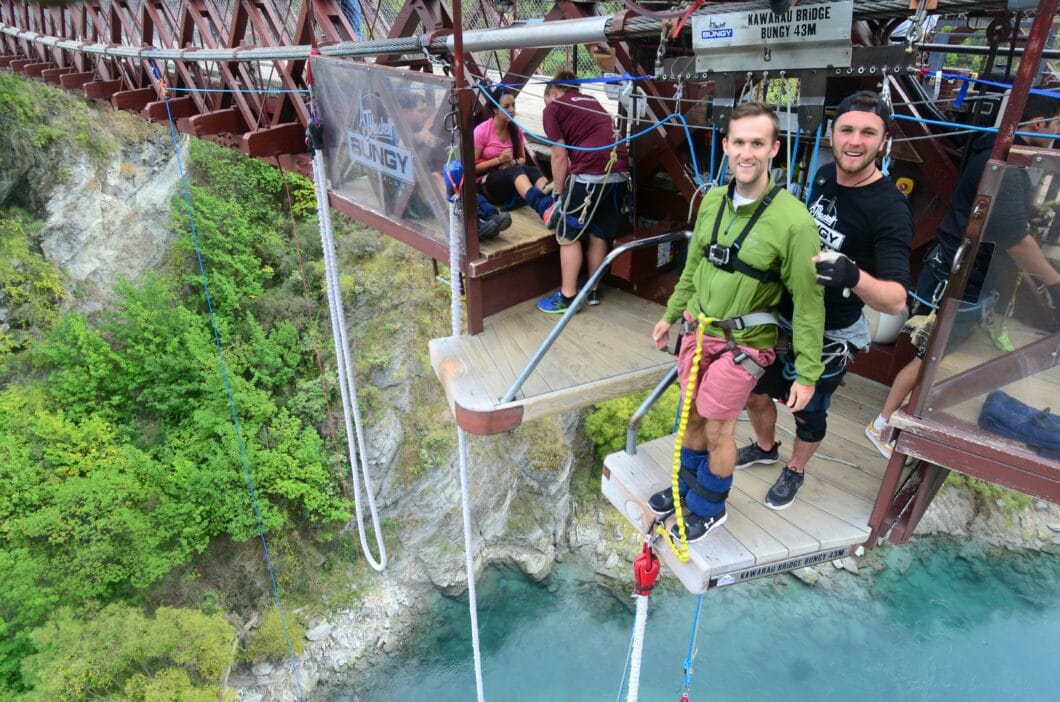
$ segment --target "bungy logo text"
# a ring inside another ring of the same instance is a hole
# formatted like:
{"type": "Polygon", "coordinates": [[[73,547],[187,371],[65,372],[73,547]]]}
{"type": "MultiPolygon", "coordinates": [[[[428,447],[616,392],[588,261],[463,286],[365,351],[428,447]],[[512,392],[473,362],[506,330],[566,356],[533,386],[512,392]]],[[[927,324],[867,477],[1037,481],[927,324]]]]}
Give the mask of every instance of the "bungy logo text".
{"type": "Polygon", "coordinates": [[[396,145],[394,124],[384,120],[377,121],[371,110],[363,110],[360,116],[357,129],[347,129],[347,142],[349,158],[374,170],[410,184],[414,182],[411,152],[396,145]]]}

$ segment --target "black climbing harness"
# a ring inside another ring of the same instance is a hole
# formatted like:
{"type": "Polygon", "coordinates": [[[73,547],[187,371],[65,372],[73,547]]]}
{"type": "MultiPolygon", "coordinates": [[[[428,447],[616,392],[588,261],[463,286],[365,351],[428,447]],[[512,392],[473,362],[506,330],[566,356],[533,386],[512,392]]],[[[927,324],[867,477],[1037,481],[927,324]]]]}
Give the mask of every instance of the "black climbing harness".
{"type": "MultiPolygon", "coordinates": [[[[714,225],[710,243],[704,247],[704,255],[708,261],[718,269],[731,273],[739,273],[750,277],[763,283],[771,283],[780,281],[779,274],[773,271],[764,271],[753,267],[739,259],[738,255],[743,242],[750,233],[754,225],[776,196],[783,188],[777,184],[765,195],[733,243],[727,246],[718,245],[718,234],[725,209],[724,202],[719,206],[714,225]]],[[[735,213],[727,226],[731,228],[736,219],[735,213]]],[[[730,199],[732,194],[733,183],[730,187],[730,199]]]]}

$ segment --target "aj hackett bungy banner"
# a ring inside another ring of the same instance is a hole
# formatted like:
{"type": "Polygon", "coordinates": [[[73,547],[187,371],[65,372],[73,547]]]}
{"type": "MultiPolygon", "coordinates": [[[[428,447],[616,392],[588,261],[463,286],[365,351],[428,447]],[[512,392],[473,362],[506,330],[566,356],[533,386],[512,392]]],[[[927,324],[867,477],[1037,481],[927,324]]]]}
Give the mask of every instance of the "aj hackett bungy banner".
{"type": "Polygon", "coordinates": [[[450,78],[314,55],[310,59],[314,105],[324,132],[324,162],[331,192],[351,205],[374,212],[439,242],[447,241],[448,211],[441,171],[447,159],[451,135],[446,126],[452,83],[450,78]]]}
{"type": "Polygon", "coordinates": [[[361,111],[356,128],[347,130],[347,143],[350,159],[409,184],[415,182],[411,166],[413,156],[409,150],[397,146],[396,132],[393,122],[379,118],[369,108],[361,111]]]}
{"type": "Polygon", "coordinates": [[[697,57],[696,70],[701,73],[712,71],[772,71],[849,66],[851,58],[850,35],[853,10],[853,0],[795,5],[786,13],[776,14],[766,9],[695,16],[692,23],[693,49],[697,57]]]}

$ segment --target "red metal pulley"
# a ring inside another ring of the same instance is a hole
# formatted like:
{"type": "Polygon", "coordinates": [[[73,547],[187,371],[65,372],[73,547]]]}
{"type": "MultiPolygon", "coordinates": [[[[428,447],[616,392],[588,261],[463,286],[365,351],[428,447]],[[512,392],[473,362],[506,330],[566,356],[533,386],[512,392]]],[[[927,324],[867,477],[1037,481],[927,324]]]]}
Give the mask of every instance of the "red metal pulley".
{"type": "Polygon", "coordinates": [[[659,561],[647,542],[644,543],[641,553],[634,560],[635,593],[642,596],[650,595],[659,574],[659,561]]]}

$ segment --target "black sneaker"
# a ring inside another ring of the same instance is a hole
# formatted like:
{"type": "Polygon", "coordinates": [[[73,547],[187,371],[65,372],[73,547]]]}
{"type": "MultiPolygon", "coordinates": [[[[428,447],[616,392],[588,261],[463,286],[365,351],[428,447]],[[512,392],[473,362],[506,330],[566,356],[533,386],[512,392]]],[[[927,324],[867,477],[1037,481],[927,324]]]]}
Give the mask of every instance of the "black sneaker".
{"type": "MultiPolygon", "coordinates": [[[[685,535],[687,543],[694,543],[706,537],[711,531],[720,526],[727,520],[727,513],[724,506],[720,513],[712,517],[703,517],[694,513],[688,513],[685,519],[685,535]]],[[[678,543],[680,536],[678,526],[676,522],[669,530],[674,541],[678,543]]]]}
{"type": "Polygon", "coordinates": [[[600,291],[598,290],[590,290],[587,297],[587,302],[589,306],[595,306],[601,304],[600,291]]]}
{"type": "Polygon", "coordinates": [[[735,468],[742,469],[754,464],[771,464],[779,461],[779,450],[780,442],[775,442],[772,448],[768,451],[764,450],[758,445],[756,440],[752,440],[749,445],[738,449],[735,468]]]}
{"type": "Polygon", "coordinates": [[[484,219],[479,219],[478,226],[478,237],[479,241],[486,241],[494,238],[498,236],[500,232],[510,227],[512,222],[510,214],[506,212],[499,212],[484,219]]]}
{"type": "Polygon", "coordinates": [[[804,474],[796,472],[786,465],[777,480],[767,493],[764,503],[768,508],[775,510],[782,510],[788,507],[793,501],[804,480],[804,474]]]}
{"type": "Polygon", "coordinates": [[[651,495],[648,501],[648,505],[652,512],[659,517],[664,518],[675,512],[672,488],[668,487],[651,495]]]}

